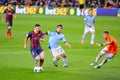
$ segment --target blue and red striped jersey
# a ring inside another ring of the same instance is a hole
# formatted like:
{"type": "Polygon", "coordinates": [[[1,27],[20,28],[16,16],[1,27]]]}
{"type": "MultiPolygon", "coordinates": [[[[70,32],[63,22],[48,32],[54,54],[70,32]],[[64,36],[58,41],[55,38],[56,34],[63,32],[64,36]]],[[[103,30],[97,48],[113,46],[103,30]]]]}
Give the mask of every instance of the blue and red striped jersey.
{"type": "Polygon", "coordinates": [[[27,39],[30,38],[30,46],[32,49],[37,48],[40,46],[40,40],[39,42],[40,38],[43,39],[44,39],[44,35],[40,30],[37,34],[33,31],[32,31],[28,33],[26,37],[27,39]]]}

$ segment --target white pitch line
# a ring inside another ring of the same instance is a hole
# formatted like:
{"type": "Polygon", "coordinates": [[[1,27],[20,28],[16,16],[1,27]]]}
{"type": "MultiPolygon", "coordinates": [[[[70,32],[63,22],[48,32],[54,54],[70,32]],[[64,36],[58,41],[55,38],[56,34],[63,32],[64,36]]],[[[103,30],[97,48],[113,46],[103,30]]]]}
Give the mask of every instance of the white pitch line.
{"type": "MultiPolygon", "coordinates": [[[[22,52],[23,51],[19,52],[0,52],[0,54],[23,54],[30,53],[30,51],[22,52]]],[[[99,49],[73,49],[71,50],[64,50],[67,51],[80,51],[93,50],[101,50],[99,49]]],[[[45,51],[44,49],[45,53],[50,51],[45,51]]]]}
{"type": "MultiPolygon", "coordinates": [[[[98,51],[103,50],[98,48],[96,49],[71,49],[73,50],[69,49],[71,50],[67,49],[68,50],[63,49],[66,51],[71,51],[69,52],[73,51],[75,52],[75,51],[79,52],[77,51],[91,51],[100,50],[98,51]]],[[[30,53],[30,51],[24,51],[26,52],[19,51],[21,52],[0,52],[0,54],[23,54],[30,53]]],[[[47,52],[51,52],[48,50],[44,50],[45,54],[47,52]]],[[[119,49],[120,49],[120,48],[119,47],[119,49]]]]}
{"type": "MultiPolygon", "coordinates": [[[[10,47],[15,48],[13,47],[18,48],[24,48],[24,46],[20,46],[16,45],[17,46],[0,46],[0,48],[12,48],[10,47]]],[[[81,45],[71,45],[74,46],[91,46],[92,47],[94,45],[83,45],[79,44],[81,45]]],[[[44,47],[45,45],[45,47],[49,45],[47,45],[43,44],[42,47],[44,47]]],[[[30,46],[31,45],[28,45],[28,49],[30,46]]],[[[63,46],[65,45],[60,45],[63,46]]],[[[120,46],[119,44],[118,46],[120,46]]]]}

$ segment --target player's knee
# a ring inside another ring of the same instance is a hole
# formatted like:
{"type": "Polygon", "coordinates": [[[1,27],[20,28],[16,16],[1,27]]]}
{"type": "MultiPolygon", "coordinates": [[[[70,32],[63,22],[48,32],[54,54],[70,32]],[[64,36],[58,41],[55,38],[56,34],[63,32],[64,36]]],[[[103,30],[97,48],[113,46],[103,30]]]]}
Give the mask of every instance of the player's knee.
{"type": "Polygon", "coordinates": [[[56,59],[59,60],[60,60],[60,56],[56,56],[56,59]]]}
{"type": "Polygon", "coordinates": [[[102,50],[102,52],[101,50],[99,54],[103,55],[104,54],[107,52],[104,50],[102,50]]]}
{"type": "Polygon", "coordinates": [[[35,59],[37,61],[41,58],[38,56],[36,56],[35,59]]]}
{"type": "Polygon", "coordinates": [[[93,31],[90,33],[95,34],[95,32],[93,31]]]}
{"type": "Polygon", "coordinates": [[[65,53],[63,53],[62,56],[64,58],[66,58],[67,57],[65,53]]]}

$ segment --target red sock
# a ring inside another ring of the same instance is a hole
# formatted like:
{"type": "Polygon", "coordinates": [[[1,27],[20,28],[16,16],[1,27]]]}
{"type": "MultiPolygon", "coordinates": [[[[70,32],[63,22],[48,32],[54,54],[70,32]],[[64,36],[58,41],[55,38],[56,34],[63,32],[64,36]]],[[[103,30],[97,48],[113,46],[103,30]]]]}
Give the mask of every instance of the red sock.
{"type": "Polygon", "coordinates": [[[8,29],[8,33],[11,37],[11,29],[8,29]]]}

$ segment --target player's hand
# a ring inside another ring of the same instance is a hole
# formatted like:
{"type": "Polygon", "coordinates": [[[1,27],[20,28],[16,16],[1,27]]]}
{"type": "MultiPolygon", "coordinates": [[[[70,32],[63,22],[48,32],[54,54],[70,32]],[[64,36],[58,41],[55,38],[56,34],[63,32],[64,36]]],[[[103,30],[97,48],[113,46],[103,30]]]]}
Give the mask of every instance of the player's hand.
{"type": "Polygon", "coordinates": [[[27,48],[27,45],[24,45],[24,48],[27,48]]]}
{"type": "Polygon", "coordinates": [[[69,48],[71,48],[71,45],[68,45],[69,48]]]}
{"type": "Polygon", "coordinates": [[[43,42],[46,40],[44,38],[39,40],[41,40],[43,42]]]}

